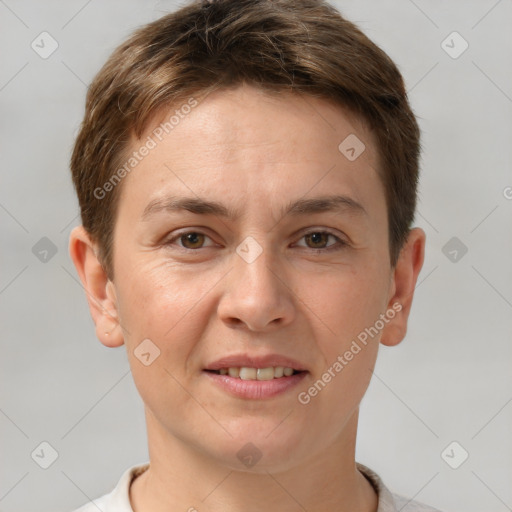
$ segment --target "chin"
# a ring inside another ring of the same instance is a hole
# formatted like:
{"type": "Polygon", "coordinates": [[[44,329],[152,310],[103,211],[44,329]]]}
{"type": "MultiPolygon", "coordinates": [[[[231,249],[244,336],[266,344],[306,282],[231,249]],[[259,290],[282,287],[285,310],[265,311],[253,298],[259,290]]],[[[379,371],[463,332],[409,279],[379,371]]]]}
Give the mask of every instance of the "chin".
{"type": "Polygon", "coordinates": [[[283,420],[286,416],[264,420],[260,419],[247,420],[231,423],[231,428],[226,428],[233,436],[223,436],[224,442],[212,442],[212,445],[218,446],[221,451],[218,455],[225,463],[229,467],[234,470],[261,473],[279,471],[283,471],[294,465],[294,461],[300,458],[301,451],[306,449],[304,431],[298,428],[292,428],[291,413],[288,419],[283,420]]]}

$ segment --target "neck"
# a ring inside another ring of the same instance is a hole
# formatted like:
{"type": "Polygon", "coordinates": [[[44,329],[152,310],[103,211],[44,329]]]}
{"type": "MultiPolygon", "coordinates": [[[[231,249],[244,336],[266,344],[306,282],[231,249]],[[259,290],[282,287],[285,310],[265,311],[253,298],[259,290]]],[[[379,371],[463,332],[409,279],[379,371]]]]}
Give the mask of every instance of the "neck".
{"type": "Polygon", "coordinates": [[[146,410],[146,416],[149,446],[150,468],[135,479],[130,488],[130,498],[134,512],[149,510],[153,512],[197,511],[222,512],[274,510],[285,512],[295,512],[300,509],[315,512],[330,510],[345,512],[356,510],[364,512],[376,512],[378,503],[377,495],[368,481],[357,469],[355,461],[355,445],[357,429],[358,410],[349,420],[337,439],[324,450],[298,465],[274,471],[270,468],[258,468],[258,464],[246,471],[229,467],[203,453],[198,452],[196,448],[173,436],[161,426],[151,413],[146,410]]]}

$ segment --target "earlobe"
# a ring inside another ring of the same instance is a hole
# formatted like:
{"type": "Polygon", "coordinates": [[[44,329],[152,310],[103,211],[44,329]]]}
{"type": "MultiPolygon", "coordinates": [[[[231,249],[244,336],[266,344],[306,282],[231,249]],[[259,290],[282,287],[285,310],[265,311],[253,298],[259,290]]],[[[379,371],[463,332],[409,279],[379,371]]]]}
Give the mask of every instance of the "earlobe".
{"type": "Polygon", "coordinates": [[[392,319],[387,323],[382,332],[380,343],[387,346],[394,346],[399,344],[405,337],[407,330],[407,324],[417,280],[419,274],[423,265],[424,259],[425,244],[426,236],[424,231],[420,228],[411,229],[406,243],[402,249],[392,277],[390,297],[388,304],[388,311],[394,310],[395,312],[392,319]]]}
{"type": "Polygon", "coordinates": [[[109,279],[98,258],[97,246],[83,226],[78,226],[73,229],[70,236],[69,252],[85,291],[91,315],[95,325],[97,338],[107,347],[120,347],[124,342],[122,331],[120,327],[117,307],[117,303],[114,284],[109,279]]]}
{"type": "Polygon", "coordinates": [[[124,344],[124,338],[123,338],[119,323],[109,312],[105,311],[101,318],[96,323],[96,335],[103,345],[111,348],[118,347],[124,344]]]}

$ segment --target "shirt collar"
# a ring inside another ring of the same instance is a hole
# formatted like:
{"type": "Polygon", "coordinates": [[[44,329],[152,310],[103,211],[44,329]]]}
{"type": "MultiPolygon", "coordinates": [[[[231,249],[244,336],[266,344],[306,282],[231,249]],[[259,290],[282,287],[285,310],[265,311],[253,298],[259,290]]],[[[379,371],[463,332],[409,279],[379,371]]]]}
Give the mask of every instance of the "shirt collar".
{"type": "Polygon", "coordinates": [[[356,467],[367,479],[373,487],[378,497],[378,505],[377,512],[396,512],[395,500],[394,500],[393,496],[389,490],[384,484],[379,475],[363,464],[356,462],[356,467]]]}

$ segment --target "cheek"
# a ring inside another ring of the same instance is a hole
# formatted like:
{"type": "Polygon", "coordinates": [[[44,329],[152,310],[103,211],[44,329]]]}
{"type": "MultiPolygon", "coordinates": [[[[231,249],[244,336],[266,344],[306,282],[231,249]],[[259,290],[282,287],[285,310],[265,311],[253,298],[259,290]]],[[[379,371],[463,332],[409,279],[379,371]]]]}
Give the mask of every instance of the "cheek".
{"type": "Polygon", "coordinates": [[[368,266],[361,270],[344,273],[336,279],[332,279],[325,294],[316,294],[316,300],[321,301],[320,314],[322,322],[316,322],[320,326],[325,323],[330,330],[319,327],[328,334],[324,336],[318,335],[317,340],[322,356],[323,367],[319,371],[313,387],[305,391],[312,400],[317,400],[318,415],[335,425],[342,426],[350,413],[356,409],[368,387],[378,353],[380,333],[375,331],[374,327],[386,305],[386,293],[385,282],[383,278],[384,272],[377,272],[375,268],[368,266]]]}
{"type": "MultiPolygon", "coordinates": [[[[300,407],[311,408],[308,414],[312,420],[322,425],[322,434],[328,439],[336,439],[345,427],[347,422],[358,408],[370,382],[378,350],[378,345],[374,344],[361,348],[360,352],[353,354],[351,360],[342,359],[343,363],[334,358],[317,378],[313,380],[308,388],[304,388],[300,398],[300,407]]],[[[338,355],[343,356],[344,351],[338,355]]]]}
{"type": "Polygon", "coordinates": [[[198,272],[188,272],[181,268],[173,268],[166,264],[151,264],[146,266],[140,265],[123,274],[119,273],[120,284],[119,289],[119,311],[125,334],[125,344],[131,354],[144,339],[149,339],[157,346],[160,353],[157,361],[178,377],[188,370],[195,360],[191,355],[197,349],[198,343],[204,337],[205,325],[212,310],[207,310],[209,293],[219,278],[217,273],[209,274],[198,272]],[[126,278],[121,281],[122,274],[126,278]]]}
{"type": "MultiPolygon", "coordinates": [[[[221,300],[222,283],[218,281],[225,273],[225,267],[203,271],[170,264],[165,261],[153,261],[149,254],[146,262],[142,261],[135,265],[127,261],[119,262],[118,306],[121,320],[126,331],[125,342],[132,348],[146,338],[152,339],[162,351],[173,349],[175,361],[177,355],[190,349],[202,336],[202,322],[210,321],[215,312],[215,301],[221,300]]],[[[377,259],[330,269],[326,272],[299,271],[288,276],[291,290],[289,300],[295,303],[296,314],[308,317],[310,326],[316,333],[317,342],[325,344],[321,349],[327,356],[336,354],[365,328],[373,325],[383,311],[386,293],[384,271],[376,266],[377,259]]]]}
{"type": "Polygon", "coordinates": [[[128,329],[140,332],[146,331],[161,335],[177,324],[198,301],[203,293],[204,280],[190,278],[189,273],[181,271],[165,264],[140,264],[127,268],[123,272],[119,272],[120,286],[120,313],[128,329]]]}
{"type": "Polygon", "coordinates": [[[385,272],[369,265],[367,266],[355,266],[327,276],[318,281],[318,285],[304,285],[303,292],[304,301],[315,314],[317,318],[315,322],[326,332],[326,336],[318,338],[329,340],[327,347],[332,356],[350,344],[351,340],[356,338],[364,329],[374,325],[386,308],[387,290],[385,272]]]}
{"type": "Polygon", "coordinates": [[[336,435],[359,404],[369,385],[379,349],[380,331],[371,330],[384,312],[386,295],[385,282],[376,270],[369,267],[359,271],[355,270],[341,274],[329,280],[329,285],[324,287],[324,292],[320,289],[309,289],[308,300],[316,305],[310,308],[318,313],[319,319],[313,316],[316,326],[316,342],[322,355],[322,366],[307,387],[301,389],[305,394],[301,403],[311,400],[305,407],[315,408],[315,416],[332,425],[330,435],[336,435]]]}
{"type": "MultiPolygon", "coordinates": [[[[189,357],[195,346],[194,338],[199,339],[201,328],[192,320],[195,311],[194,306],[205,292],[200,289],[195,292],[194,284],[179,276],[181,273],[171,270],[163,271],[139,266],[139,268],[123,275],[124,279],[119,287],[119,311],[125,334],[125,342],[134,382],[144,402],[153,412],[157,411],[165,416],[159,419],[167,421],[167,411],[182,410],[186,416],[188,396],[180,384],[186,381],[184,374],[189,357]]],[[[118,276],[121,282],[121,271],[118,276]]]]}

